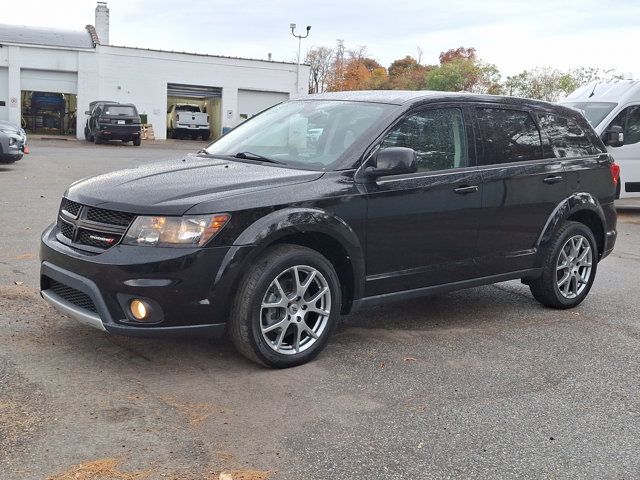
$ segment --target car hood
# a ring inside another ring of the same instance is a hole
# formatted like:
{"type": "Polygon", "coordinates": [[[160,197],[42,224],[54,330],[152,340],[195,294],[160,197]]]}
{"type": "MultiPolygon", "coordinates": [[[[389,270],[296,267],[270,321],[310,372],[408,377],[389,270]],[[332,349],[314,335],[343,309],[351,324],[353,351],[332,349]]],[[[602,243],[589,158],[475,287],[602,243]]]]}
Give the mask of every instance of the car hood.
{"type": "Polygon", "coordinates": [[[322,176],[323,172],[309,171],[255,163],[247,163],[197,155],[189,155],[184,158],[170,161],[143,165],[136,168],[122,170],[78,181],[70,186],[64,195],[70,200],[97,207],[139,214],[180,215],[199,203],[213,201],[273,188],[312,181],[322,176]]]}
{"type": "Polygon", "coordinates": [[[0,120],[0,130],[4,130],[13,132],[18,133],[20,133],[21,129],[21,128],[14,125],[8,122],[0,120]]]}

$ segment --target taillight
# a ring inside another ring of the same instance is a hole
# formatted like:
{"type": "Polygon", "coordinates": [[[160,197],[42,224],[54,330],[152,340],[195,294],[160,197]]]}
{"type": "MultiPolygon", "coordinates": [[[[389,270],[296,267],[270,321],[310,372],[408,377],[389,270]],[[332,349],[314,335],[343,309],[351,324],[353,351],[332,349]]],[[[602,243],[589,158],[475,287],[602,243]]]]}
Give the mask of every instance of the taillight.
{"type": "Polygon", "coordinates": [[[613,162],[610,165],[610,171],[612,176],[612,180],[614,185],[617,185],[620,175],[620,167],[617,163],[613,162]]]}

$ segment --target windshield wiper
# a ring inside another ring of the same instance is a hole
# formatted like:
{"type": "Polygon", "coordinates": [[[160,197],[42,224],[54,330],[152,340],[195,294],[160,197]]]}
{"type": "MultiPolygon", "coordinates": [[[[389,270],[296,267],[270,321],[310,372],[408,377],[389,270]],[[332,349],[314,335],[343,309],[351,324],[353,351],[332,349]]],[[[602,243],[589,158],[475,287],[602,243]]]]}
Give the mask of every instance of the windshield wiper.
{"type": "Polygon", "coordinates": [[[266,157],[250,152],[239,152],[232,157],[242,159],[257,160],[271,163],[280,164],[286,164],[284,162],[266,157]]]}

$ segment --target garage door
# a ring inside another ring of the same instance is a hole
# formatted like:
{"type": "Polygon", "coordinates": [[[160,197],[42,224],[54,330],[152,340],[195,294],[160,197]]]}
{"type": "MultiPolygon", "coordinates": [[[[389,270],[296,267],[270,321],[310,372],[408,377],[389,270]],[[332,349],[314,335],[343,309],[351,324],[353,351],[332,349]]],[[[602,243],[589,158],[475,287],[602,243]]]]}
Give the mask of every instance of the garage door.
{"type": "Polygon", "coordinates": [[[21,72],[21,90],[26,91],[39,91],[57,93],[77,94],[77,74],[74,72],[65,72],[38,70],[23,69],[21,72]]]}
{"type": "Polygon", "coordinates": [[[181,84],[171,83],[167,83],[167,96],[170,97],[195,98],[199,99],[206,98],[220,98],[222,93],[222,89],[218,87],[202,86],[181,84]]]}
{"type": "Polygon", "coordinates": [[[7,120],[8,118],[9,99],[8,96],[8,68],[4,67],[0,67],[0,120],[7,120]]]}
{"type": "Polygon", "coordinates": [[[240,89],[238,92],[238,113],[242,119],[248,118],[276,104],[289,99],[289,93],[263,91],[245,90],[240,89]]]}

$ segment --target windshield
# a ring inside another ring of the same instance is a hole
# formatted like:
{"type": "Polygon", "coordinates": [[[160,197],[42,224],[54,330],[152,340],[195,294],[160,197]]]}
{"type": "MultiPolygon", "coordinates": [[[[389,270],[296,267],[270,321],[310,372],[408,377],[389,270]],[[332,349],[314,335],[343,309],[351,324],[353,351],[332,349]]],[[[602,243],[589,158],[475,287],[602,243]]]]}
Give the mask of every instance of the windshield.
{"type": "Polygon", "coordinates": [[[135,116],[136,114],[134,108],[130,106],[126,106],[106,105],[104,112],[105,115],[122,116],[135,116]]]}
{"type": "Polygon", "coordinates": [[[311,168],[325,168],[338,160],[345,151],[386,112],[394,108],[394,105],[341,101],[307,101],[301,100],[282,103],[250,119],[215,142],[206,149],[207,154],[232,156],[246,152],[256,156],[262,156],[282,163],[311,168]]]}
{"type": "Polygon", "coordinates": [[[177,105],[176,108],[177,111],[179,111],[200,112],[200,108],[196,105],[177,105]]]}
{"type": "Polygon", "coordinates": [[[594,128],[598,126],[602,121],[613,109],[618,104],[609,102],[568,102],[563,104],[565,105],[580,110],[594,128]]]}

